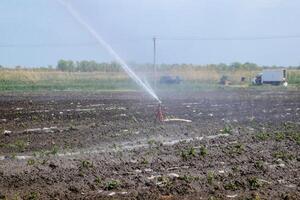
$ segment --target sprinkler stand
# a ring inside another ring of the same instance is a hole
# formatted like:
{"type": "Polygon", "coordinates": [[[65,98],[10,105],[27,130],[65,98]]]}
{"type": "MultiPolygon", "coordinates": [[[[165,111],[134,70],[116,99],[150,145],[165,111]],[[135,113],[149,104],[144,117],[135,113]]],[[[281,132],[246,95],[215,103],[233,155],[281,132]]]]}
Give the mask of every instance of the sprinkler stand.
{"type": "Polygon", "coordinates": [[[158,121],[162,123],[164,120],[162,109],[161,103],[159,103],[158,106],[156,114],[156,121],[158,121]]]}

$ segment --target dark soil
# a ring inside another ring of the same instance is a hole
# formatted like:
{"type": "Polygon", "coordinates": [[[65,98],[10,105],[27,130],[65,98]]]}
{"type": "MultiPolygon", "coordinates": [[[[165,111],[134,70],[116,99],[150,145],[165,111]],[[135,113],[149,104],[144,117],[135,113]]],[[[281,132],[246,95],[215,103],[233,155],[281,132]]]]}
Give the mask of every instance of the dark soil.
{"type": "Polygon", "coordinates": [[[177,121],[160,123],[155,121],[155,113],[158,104],[142,93],[85,93],[67,92],[23,94],[3,93],[0,97],[0,199],[148,199],[285,199],[300,199],[300,93],[296,91],[274,91],[237,90],[235,91],[218,91],[180,94],[174,93],[161,94],[164,113],[168,118],[178,118],[191,120],[191,123],[177,121]]]}

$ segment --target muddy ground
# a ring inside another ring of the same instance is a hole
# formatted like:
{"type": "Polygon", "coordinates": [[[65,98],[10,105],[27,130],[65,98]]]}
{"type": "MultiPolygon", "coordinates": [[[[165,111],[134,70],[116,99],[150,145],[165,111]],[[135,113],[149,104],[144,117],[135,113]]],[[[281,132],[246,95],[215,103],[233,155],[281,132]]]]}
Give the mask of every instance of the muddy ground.
{"type": "Polygon", "coordinates": [[[300,92],[282,90],[271,91],[238,90],[234,91],[224,91],[172,93],[159,94],[162,98],[165,117],[185,119],[190,121],[174,121],[161,123],[155,122],[155,111],[158,105],[146,95],[137,92],[99,93],[60,92],[50,93],[19,94],[5,93],[0,94],[0,199],[150,199],[287,199],[300,199],[300,92]]]}

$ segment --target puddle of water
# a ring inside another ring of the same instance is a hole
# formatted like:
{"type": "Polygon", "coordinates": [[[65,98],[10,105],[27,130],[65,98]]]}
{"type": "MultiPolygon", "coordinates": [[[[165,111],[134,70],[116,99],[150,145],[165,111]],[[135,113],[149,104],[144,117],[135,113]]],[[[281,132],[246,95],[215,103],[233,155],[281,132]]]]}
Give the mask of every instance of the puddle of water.
{"type": "MultiPolygon", "coordinates": [[[[133,143],[134,142],[124,142],[118,145],[118,148],[110,148],[109,144],[104,147],[98,147],[93,149],[89,149],[78,151],[70,152],[58,153],[57,156],[62,157],[71,156],[75,156],[83,154],[95,154],[111,152],[125,151],[144,148],[148,148],[149,147],[148,140],[144,139],[144,140],[133,143]]],[[[206,136],[180,139],[174,139],[166,138],[165,141],[161,142],[164,146],[170,146],[183,142],[200,141],[204,139],[213,139],[221,137],[226,137],[230,135],[228,134],[219,134],[217,135],[206,136]]],[[[24,160],[33,158],[33,156],[25,155],[19,155],[21,156],[16,156],[15,159],[20,160],[24,160]]],[[[5,156],[0,156],[0,160],[6,160],[5,156]]],[[[162,139],[158,141],[162,141],[164,139],[162,139]]]]}
{"type": "Polygon", "coordinates": [[[8,135],[12,133],[12,131],[6,130],[4,130],[3,133],[4,135],[8,135]]]}
{"type": "Polygon", "coordinates": [[[235,194],[233,195],[226,195],[226,197],[231,198],[235,198],[239,195],[235,194]]]}
{"type": "Polygon", "coordinates": [[[33,156],[29,156],[26,155],[22,156],[16,156],[15,158],[19,160],[25,160],[33,158],[33,156]]]}
{"type": "Polygon", "coordinates": [[[192,121],[191,120],[176,118],[167,118],[163,120],[165,121],[163,122],[177,122],[175,121],[180,122],[184,122],[191,123],[192,121]]]}
{"type": "Polygon", "coordinates": [[[106,108],[104,109],[108,111],[113,110],[126,110],[126,108],[124,107],[108,107],[106,108]]]}
{"type": "Polygon", "coordinates": [[[191,103],[182,103],[182,105],[195,105],[202,104],[197,102],[193,102],[191,103]]]}
{"type": "Polygon", "coordinates": [[[92,107],[100,107],[106,105],[104,104],[92,104],[88,106],[92,107]]]}
{"type": "Polygon", "coordinates": [[[76,112],[84,112],[95,111],[95,109],[75,109],[76,112]]]}
{"type": "Polygon", "coordinates": [[[26,129],[22,132],[27,133],[40,132],[44,132],[48,133],[59,130],[57,127],[46,127],[42,128],[38,128],[26,129]]]}

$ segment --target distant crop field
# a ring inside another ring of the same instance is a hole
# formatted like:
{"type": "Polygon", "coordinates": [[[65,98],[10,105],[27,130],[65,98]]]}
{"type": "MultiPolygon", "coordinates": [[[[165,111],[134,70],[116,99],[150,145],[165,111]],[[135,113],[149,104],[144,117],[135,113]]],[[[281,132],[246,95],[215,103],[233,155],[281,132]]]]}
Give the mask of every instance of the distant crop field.
{"type": "MultiPolygon", "coordinates": [[[[0,91],[9,91],[54,90],[120,90],[124,91],[129,90],[137,90],[138,86],[129,78],[125,72],[65,72],[53,70],[36,70],[18,69],[13,70],[3,69],[0,72],[0,91]]],[[[221,77],[224,75],[228,77],[232,85],[237,86],[247,86],[251,84],[251,80],[260,70],[223,70],[187,68],[175,68],[177,69],[160,70],[155,78],[159,83],[159,78],[164,75],[178,76],[183,79],[183,83],[179,85],[158,85],[158,89],[164,90],[168,88],[181,89],[195,89],[214,88],[219,87],[218,83],[221,77]],[[241,77],[245,77],[245,82],[241,84],[241,77]]],[[[300,84],[300,70],[288,70],[288,81],[290,85],[298,87],[300,84]]],[[[149,84],[153,84],[154,77],[152,72],[139,72],[140,77],[149,84]]]]}

